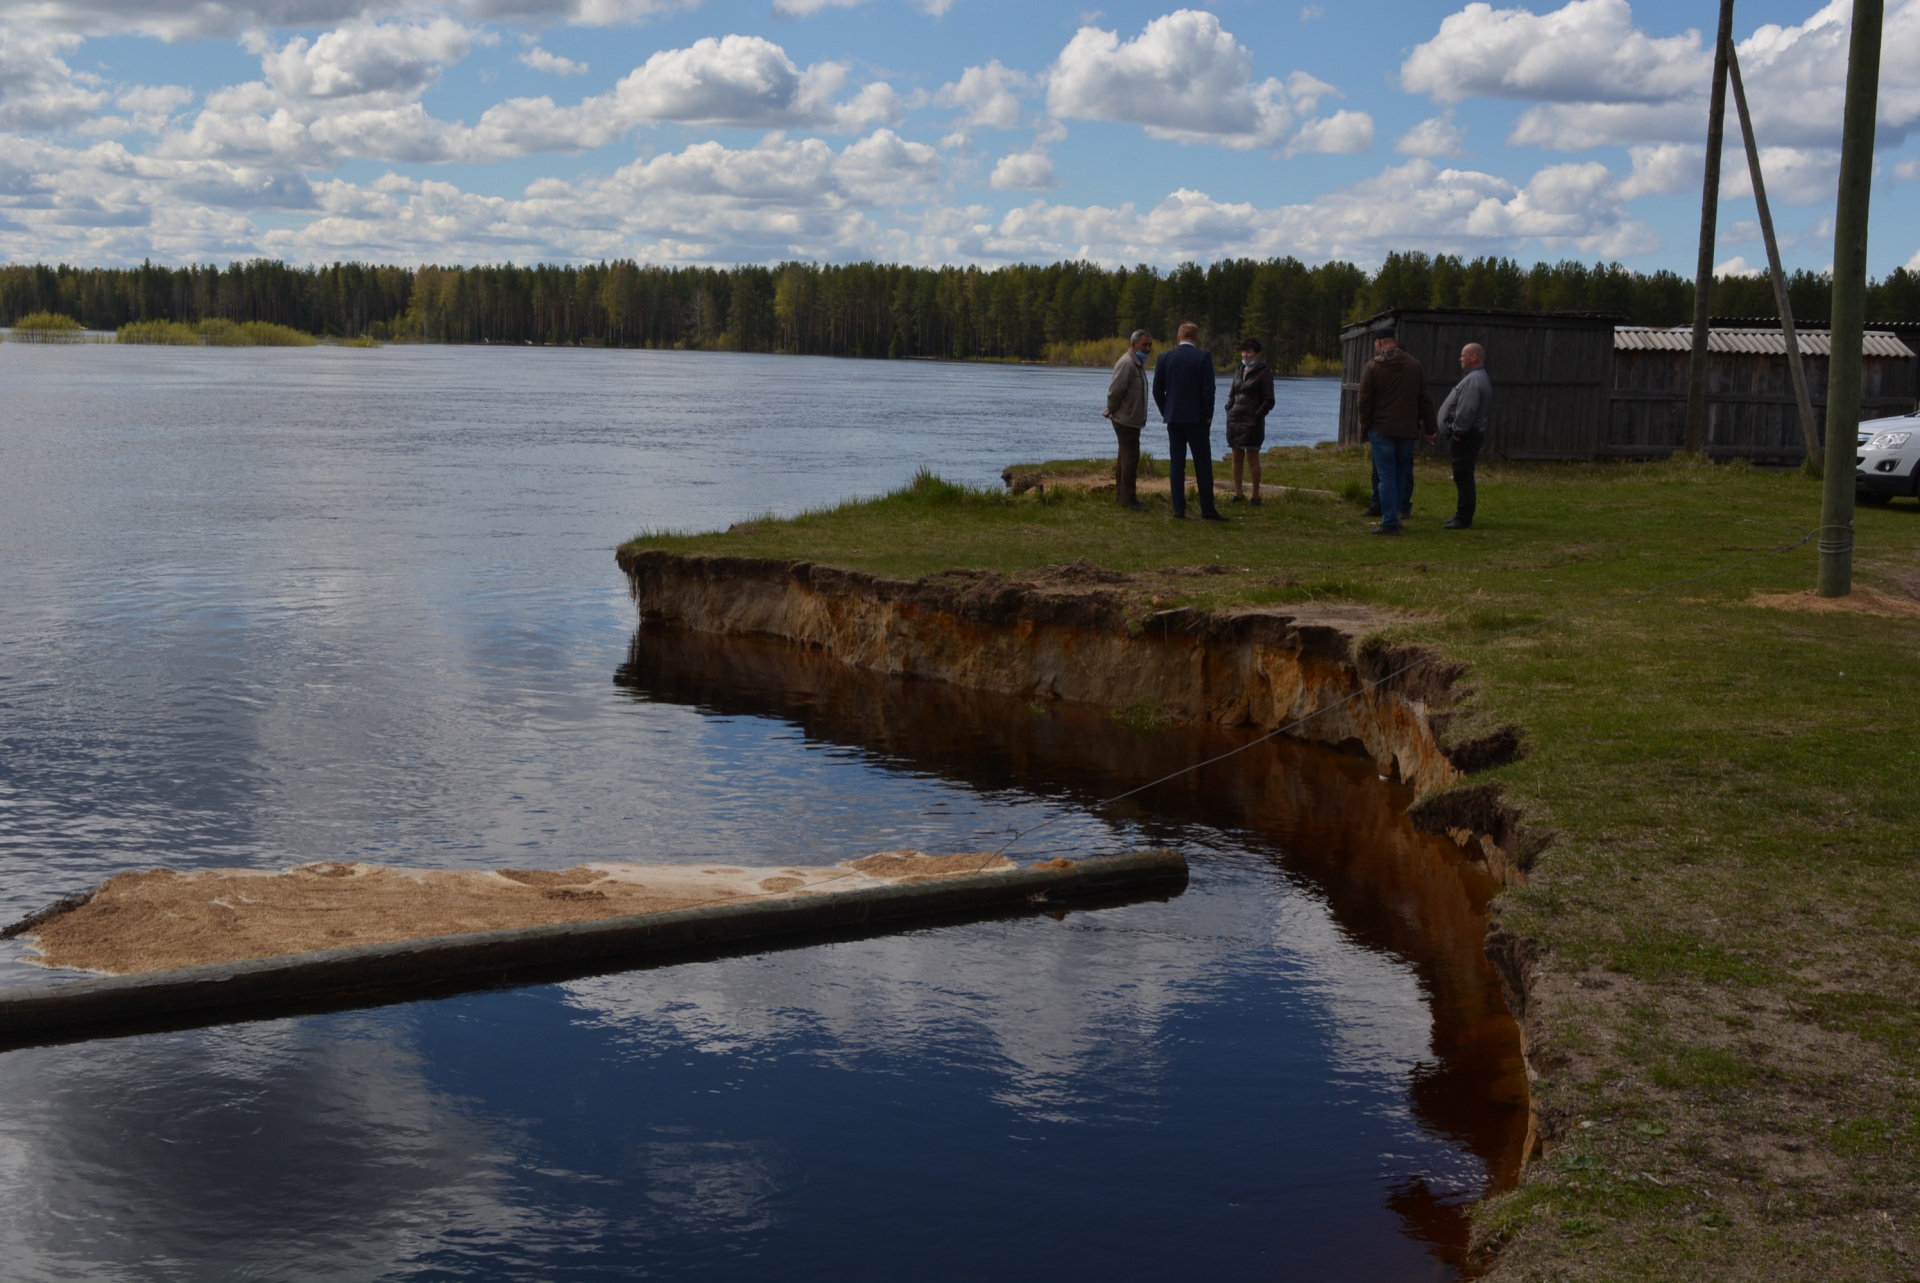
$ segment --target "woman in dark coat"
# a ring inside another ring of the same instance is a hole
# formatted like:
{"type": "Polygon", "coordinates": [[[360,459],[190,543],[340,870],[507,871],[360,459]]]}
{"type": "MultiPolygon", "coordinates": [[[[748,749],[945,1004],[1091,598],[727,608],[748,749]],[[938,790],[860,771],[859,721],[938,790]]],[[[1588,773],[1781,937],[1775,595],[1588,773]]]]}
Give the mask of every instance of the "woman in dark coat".
{"type": "Polygon", "coordinates": [[[1262,346],[1257,339],[1249,338],[1240,345],[1241,363],[1232,383],[1226,407],[1226,432],[1228,444],[1232,448],[1234,492],[1230,502],[1243,502],[1243,470],[1250,472],[1253,506],[1260,506],[1260,453],[1264,443],[1266,417],[1275,404],[1272,369],[1261,359],[1262,346]]]}

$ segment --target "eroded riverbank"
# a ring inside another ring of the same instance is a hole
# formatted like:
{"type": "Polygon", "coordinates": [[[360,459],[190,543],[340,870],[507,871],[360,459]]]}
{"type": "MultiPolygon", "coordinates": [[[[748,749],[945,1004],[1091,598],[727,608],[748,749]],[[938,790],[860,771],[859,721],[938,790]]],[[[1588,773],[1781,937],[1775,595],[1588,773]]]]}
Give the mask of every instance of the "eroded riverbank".
{"type": "MultiPolygon", "coordinates": [[[[1480,1135],[1492,1193],[1512,1187],[1536,1135],[1522,1033],[1509,1009],[1524,1010],[1527,954],[1519,941],[1489,930],[1488,905],[1536,848],[1489,791],[1456,788],[1469,770],[1510,759],[1519,749],[1514,728],[1449,742],[1460,668],[1406,649],[1363,645],[1360,634],[1380,617],[1356,610],[1213,612],[1154,609],[1151,580],[1077,564],[1020,577],[960,572],[908,583],[813,566],[623,550],[620,557],[654,644],[637,639],[629,679],[703,704],[793,685],[792,667],[808,666],[807,714],[870,746],[924,736],[911,750],[963,775],[995,766],[969,763],[965,735],[902,707],[876,703],[875,675],[926,679],[914,699],[942,704],[955,727],[976,719],[982,691],[1003,715],[1061,723],[1075,743],[1063,756],[1101,760],[1109,771],[1095,788],[1109,793],[1211,757],[1303,718],[1296,739],[1270,738],[1199,773],[1184,774],[1125,804],[1131,813],[1202,814],[1224,809],[1320,858],[1315,868],[1342,900],[1388,907],[1389,949],[1424,961],[1434,1009],[1434,1048],[1442,1064],[1414,1084],[1415,1099],[1447,1128],[1480,1135]],[[1120,729],[1109,714],[1148,707],[1164,749],[1153,766],[1137,760],[1138,734],[1120,729]],[[1337,787],[1328,786],[1326,760],[1348,763],[1337,787]],[[689,632],[707,635],[697,646],[667,640],[689,632]]],[[[1466,1216],[1457,1205],[1446,1212],[1464,1261],[1466,1216]]]]}

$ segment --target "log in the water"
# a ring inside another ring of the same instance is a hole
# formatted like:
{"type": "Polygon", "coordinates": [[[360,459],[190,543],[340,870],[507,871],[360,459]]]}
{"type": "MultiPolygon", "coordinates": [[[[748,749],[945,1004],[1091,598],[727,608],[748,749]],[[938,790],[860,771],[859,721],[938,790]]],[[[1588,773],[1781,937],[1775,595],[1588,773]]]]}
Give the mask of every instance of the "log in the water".
{"type": "Polygon", "coordinates": [[[1184,857],[1168,850],[1016,866],[1001,858],[892,852],[827,868],[756,869],[592,864],[559,873],[427,873],[357,865],[310,866],[276,875],[229,870],[121,875],[87,898],[75,897],[19,931],[40,945],[43,963],[119,974],[0,992],[0,1047],[381,1003],[407,997],[791,945],[813,938],[871,934],[931,919],[979,916],[1070,900],[1178,893],[1188,876],[1184,857]],[[313,931],[335,939],[341,930],[373,931],[378,942],[313,949],[313,931]],[[478,930],[446,923],[496,922],[517,900],[523,924],[478,930]],[[371,893],[354,912],[354,884],[371,893]],[[403,909],[414,900],[413,930],[403,909]],[[461,885],[478,896],[462,904],[461,885]]]}

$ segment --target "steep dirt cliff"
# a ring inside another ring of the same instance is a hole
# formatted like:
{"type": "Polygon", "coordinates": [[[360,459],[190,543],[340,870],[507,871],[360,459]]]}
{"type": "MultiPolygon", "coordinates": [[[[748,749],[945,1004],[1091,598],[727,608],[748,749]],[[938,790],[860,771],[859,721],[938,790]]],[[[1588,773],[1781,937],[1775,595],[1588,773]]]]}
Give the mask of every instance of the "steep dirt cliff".
{"type": "MultiPolygon", "coordinates": [[[[855,668],[1039,701],[1067,701],[1153,720],[1277,731],[1370,758],[1378,774],[1410,785],[1417,799],[1408,814],[1417,828],[1446,837],[1497,886],[1520,877],[1546,838],[1525,831],[1494,785],[1466,783],[1469,774],[1511,761],[1523,750],[1518,728],[1503,726],[1471,738],[1451,739],[1465,667],[1420,648],[1385,644],[1375,634],[1395,618],[1348,604],[1224,611],[1161,608],[1191,576],[1219,573],[1219,567],[1197,566],[1130,575],[1079,562],[1018,575],[958,569],[907,582],[806,563],[622,550],[618,559],[644,620],[698,632],[773,639],[806,648],[855,668]]],[[[1496,927],[1477,950],[1495,967],[1508,1011],[1520,1018],[1521,1066],[1517,1089],[1530,1122],[1510,1162],[1496,1166],[1503,1185],[1534,1146],[1525,1018],[1533,956],[1529,944],[1496,927]]],[[[1477,931],[1488,932],[1482,900],[1477,931]]]]}
{"type": "Polygon", "coordinates": [[[1423,797],[1444,791],[1466,772],[1511,759],[1520,747],[1511,728],[1457,744],[1443,736],[1461,668],[1422,651],[1364,640],[1386,617],[1352,606],[1222,612],[1154,608],[1155,592],[1169,576],[1207,573],[1206,567],[1133,577],[1079,562],[1015,577],[980,571],[949,571],[909,583],[810,564],[688,556],[644,549],[618,558],[644,617],[705,632],[780,638],[875,672],[935,680],[1037,700],[1066,700],[1132,711],[1149,718],[1276,730],[1370,756],[1383,776],[1405,780],[1423,797]]]}

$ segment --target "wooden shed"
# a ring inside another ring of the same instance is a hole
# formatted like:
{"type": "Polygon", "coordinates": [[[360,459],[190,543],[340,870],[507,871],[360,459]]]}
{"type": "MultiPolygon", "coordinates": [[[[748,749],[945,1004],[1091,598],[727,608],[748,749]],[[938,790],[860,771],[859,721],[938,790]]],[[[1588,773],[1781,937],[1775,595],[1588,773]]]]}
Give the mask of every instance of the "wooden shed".
{"type": "MultiPolygon", "coordinates": [[[[1707,454],[1714,457],[1742,458],[1762,462],[1796,462],[1804,458],[1805,448],[1781,329],[1714,327],[1709,333],[1707,454]]],[[[1692,339],[1690,327],[1659,329],[1621,326],[1615,331],[1610,410],[1602,455],[1617,457],[1663,457],[1683,447],[1692,339]]],[[[1909,412],[1917,401],[1915,352],[1893,333],[1869,331],[1863,338],[1862,419],[1909,412]]],[[[1830,344],[1829,331],[1801,328],[1797,333],[1815,419],[1815,439],[1823,439],[1830,344]]]]}
{"type": "Polygon", "coordinates": [[[1359,381],[1366,362],[1373,356],[1372,333],[1390,323],[1397,331],[1402,345],[1421,363],[1437,406],[1461,376],[1458,360],[1460,349],[1470,341],[1482,345],[1495,392],[1487,450],[1490,456],[1510,459],[1585,460],[1600,456],[1608,425],[1608,391],[1613,385],[1614,331],[1619,315],[1589,313],[1542,313],[1464,309],[1395,309],[1349,326],[1342,331],[1343,360],[1339,440],[1347,444],[1361,443],[1356,406],[1359,381]]]}

